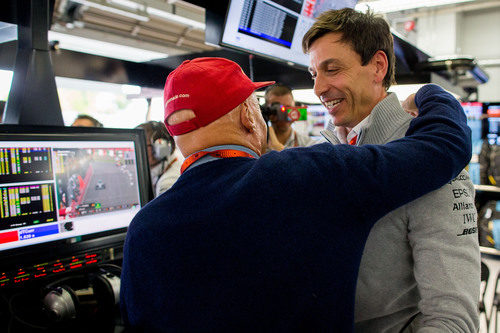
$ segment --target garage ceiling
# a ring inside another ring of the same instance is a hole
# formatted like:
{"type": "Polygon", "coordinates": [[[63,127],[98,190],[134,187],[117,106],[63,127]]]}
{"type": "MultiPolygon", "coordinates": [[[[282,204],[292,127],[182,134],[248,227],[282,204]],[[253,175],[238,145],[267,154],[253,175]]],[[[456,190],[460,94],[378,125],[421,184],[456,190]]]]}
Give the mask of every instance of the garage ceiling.
{"type": "MultiPolygon", "coordinates": [[[[55,0],[52,30],[54,32],[122,45],[159,53],[159,58],[214,51],[220,48],[216,45],[212,45],[205,42],[205,8],[216,8],[217,15],[224,17],[227,0],[215,1],[189,0],[189,2],[178,0],[55,0]]],[[[401,13],[412,17],[424,15],[429,11],[443,10],[454,11],[470,10],[500,5],[500,0],[454,0],[467,2],[436,7],[407,10],[401,13]]],[[[358,4],[380,3],[380,0],[359,0],[358,4]]],[[[418,4],[424,0],[412,2],[418,4]]],[[[64,46],[61,40],[61,49],[64,46]]]]}
{"type": "Polygon", "coordinates": [[[215,50],[217,46],[210,46],[205,43],[205,9],[201,7],[182,1],[168,0],[144,0],[140,1],[118,0],[56,0],[54,8],[52,31],[60,33],[132,47],[161,53],[170,56],[215,50]]]}

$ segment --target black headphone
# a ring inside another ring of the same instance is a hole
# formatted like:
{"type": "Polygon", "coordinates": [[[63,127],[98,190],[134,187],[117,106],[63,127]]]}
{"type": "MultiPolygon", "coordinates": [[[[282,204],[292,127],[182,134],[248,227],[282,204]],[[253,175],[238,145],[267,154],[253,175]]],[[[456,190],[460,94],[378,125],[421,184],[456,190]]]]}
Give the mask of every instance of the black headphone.
{"type": "Polygon", "coordinates": [[[172,137],[168,132],[164,124],[160,122],[156,121],[151,121],[151,133],[150,137],[153,150],[153,155],[155,159],[160,161],[166,159],[170,157],[175,149],[175,143],[172,137]]]}
{"type": "Polygon", "coordinates": [[[102,316],[109,315],[119,303],[120,281],[119,275],[114,274],[100,269],[97,273],[87,276],[71,276],[54,282],[46,286],[42,302],[43,311],[49,320],[55,323],[65,323],[76,320],[85,319],[96,319],[92,316],[102,316]]]}

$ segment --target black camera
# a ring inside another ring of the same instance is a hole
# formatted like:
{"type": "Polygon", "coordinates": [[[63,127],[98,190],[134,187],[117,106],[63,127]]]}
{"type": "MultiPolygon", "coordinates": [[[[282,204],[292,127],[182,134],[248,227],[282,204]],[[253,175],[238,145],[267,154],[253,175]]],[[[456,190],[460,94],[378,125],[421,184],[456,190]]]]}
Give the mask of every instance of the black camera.
{"type": "Polygon", "coordinates": [[[262,114],[263,117],[266,122],[270,121],[270,117],[272,116],[276,116],[277,118],[276,120],[286,121],[288,119],[287,115],[283,112],[281,112],[282,107],[279,103],[275,102],[270,105],[266,105],[266,104],[260,106],[262,114]]]}
{"type": "Polygon", "coordinates": [[[277,102],[270,104],[270,106],[266,105],[262,105],[260,106],[263,118],[267,122],[269,121],[271,116],[276,116],[276,119],[273,119],[273,121],[287,121],[289,122],[301,120],[307,120],[307,106],[301,106],[297,107],[285,106],[281,105],[277,102]]]}

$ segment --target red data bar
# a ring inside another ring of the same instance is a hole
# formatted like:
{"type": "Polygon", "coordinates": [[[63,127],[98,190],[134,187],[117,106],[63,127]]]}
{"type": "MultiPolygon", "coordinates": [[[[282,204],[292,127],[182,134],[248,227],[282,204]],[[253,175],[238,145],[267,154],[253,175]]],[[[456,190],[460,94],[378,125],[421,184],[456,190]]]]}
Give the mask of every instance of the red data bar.
{"type": "Polygon", "coordinates": [[[17,231],[12,231],[8,232],[0,233],[0,244],[12,242],[17,241],[19,240],[17,231]]]}

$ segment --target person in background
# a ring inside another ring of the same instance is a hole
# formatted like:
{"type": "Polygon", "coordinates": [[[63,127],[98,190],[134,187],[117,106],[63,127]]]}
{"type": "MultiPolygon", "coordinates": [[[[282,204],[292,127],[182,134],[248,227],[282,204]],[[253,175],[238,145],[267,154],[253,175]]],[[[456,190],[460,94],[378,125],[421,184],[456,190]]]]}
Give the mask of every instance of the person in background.
{"type": "MultiPolygon", "coordinates": [[[[361,262],[356,292],[355,313],[355,332],[477,332],[479,323],[478,310],[480,279],[480,255],[476,230],[477,213],[474,204],[474,188],[466,171],[462,171],[459,176],[441,188],[393,211],[376,223],[368,238],[361,262]]],[[[390,27],[384,19],[369,13],[363,13],[350,9],[326,11],[317,20],[303,38],[303,50],[310,55],[310,71],[314,80],[314,91],[328,110],[332,118],[324,136],[333,144],[347,143],[357,146],[368,144],[384,144],[403,137],[411,123],[412,117],[403,110],[396,95],[387,91],[394,79],[395,58],[390,27]]],[[[344,200],[341,194],[330,199],[335,202],[344,200]]],[[[352,223],[356,224],[357,212],[353,210],[352,223]]],[[[352,177],[359,177],[356,171],[352,169],[352,177]]],[[[407,183],[408,189],[414,185],[407,183]]]]}
{"type": "Polygon", "coordinates": [[[72,124],[71,126],[76,127],[103,127],[103,124],[96,119],[91,116],[83,114],[79,114],[72,124]]]}
{"type": "MultiPolygon", "coordinates": [[[[282,150],[286,148],[299,147],[304,147],[319,143],[310,137],[299,133],[292,128],[292,121],[284,120],[278,120],[276,115],[271,115],[269,119],[271,123],[271,130],[276,135],[277,141],[271,139],[269,146],[269,150],[282,150]]],[[[296,106],[296,104],[293,97],[291,88],[285,85],[277,83],[267,88],[265,92],[265,102],[268,107],[275,103],[284,106],[296,106]]]]}
{"type": "Polygon", "coordinates": [[[168,76],[164,90],[165,124],[185,158],[181,168],[182,174],[170,190],[141,209],[130,224],[125,241],[120,298],[123,317],[127,325],[144,332],[256,332],[325,331],[348,332],[352,331],[355,284],[363,247],[372,225],[386,213],[450,181],[465,167],[471,156],[470,132],[461,105],[450,95],[434,84],[421,88],[414,99],[420,113],[411,123],[407,133],[410,137],[380,146],[356,147],[326,143],[265,154],[267,130],[254,91],[274,82],[252,82],[235,62],[221,58],[199,58],[185,61],[168,76]]]}
{"type": "Polygon", "coordinates": [[[168,132],[164,124],[157,121],[150,121],[139,125],[136,127],[144,129],[146,136],[148,160],[149,164],[153,191],[156,197],[169,189],[176,181],[180,174],[180,169],[183,158],[178,156],[175,143],[173,139],[168,132]]]}
{"type": "Polygon", "coordinates": [[[5,111],[6,101],[0,100],[0,123],[4,122],[3,121],[3,116],[5,111]]]}

